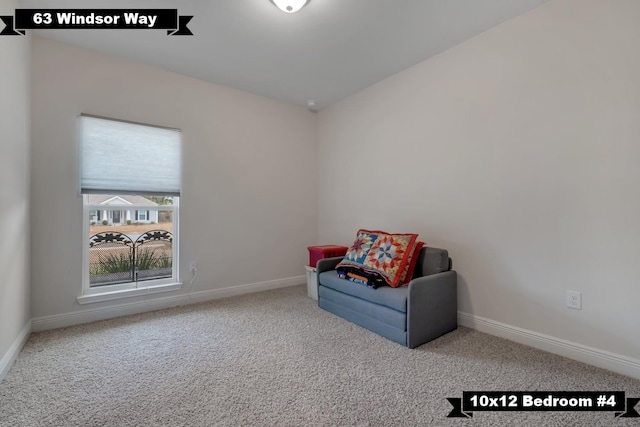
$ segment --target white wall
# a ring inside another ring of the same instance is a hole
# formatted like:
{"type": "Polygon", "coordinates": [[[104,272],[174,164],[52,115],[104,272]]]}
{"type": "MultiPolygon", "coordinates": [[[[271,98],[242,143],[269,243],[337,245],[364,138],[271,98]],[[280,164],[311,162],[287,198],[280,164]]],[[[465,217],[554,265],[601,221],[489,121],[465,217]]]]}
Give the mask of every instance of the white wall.
{"type": "Polygon", "coordinates": [[[459,276],[459,311],[640,361],[640,132],[640,1],[555,0],[377,84],[320,112],[318,122],[319,242],[350,244],[359,226],[398,232],[417,231],[429,245],[449,249],[459,276]],[[567,289],[583,292],[583,310],[571,310],[564,305],[567,289]]]}
{"type": "Polygon", "coordinates": [[[32,306],[35,329],[37,319],[89,310],[104,313],[122,313],[118,309],[104,310],[105,306],[115,307],[135,302],[141,298],[81,306],[75,301],[82,289],[82,200],[77,194],[76,157],[76,117],[84,113],[179,128],[183,133],[183,195],[180,201],[180,275],[186,286],[180,293],[189,294],[266,281],[302,276],[307,258],[306,246],[317,243],[316,114],[302,108],[175,74],[141,64],[118,59],[35,36],[33,48],[32,86],[33,180],[33,290],[32,306]],[[188,268],[190,259],[198,261],[198,274],[192,289],[188,285],[191,278],[188,268]]]}
{"type": "MultiPolygon", "coordinates": [[[[2,63],[0,67],[0,381],[6,372],[22,341],[26,338],[30,318],[29,289],[29,149],[30,142],[29,131],[29,88],[30,38],[23,36],[2,36],[0,40],[0,55],[2,63]]],[[[3,1],[0,5],[0,15],[13,15],[14,9],[18,7],[18,1],[3,1]]],[[[5,26],[0,23],[0,29],[5,26]]]]}

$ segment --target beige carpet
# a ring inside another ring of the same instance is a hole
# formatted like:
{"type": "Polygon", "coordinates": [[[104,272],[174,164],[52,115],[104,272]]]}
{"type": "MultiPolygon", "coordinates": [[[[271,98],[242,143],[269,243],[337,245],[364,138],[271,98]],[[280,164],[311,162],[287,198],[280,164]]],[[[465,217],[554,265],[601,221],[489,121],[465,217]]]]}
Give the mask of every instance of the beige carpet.
{"type": "Polygon", "coordinates": [[[494,426],[498,425],[523,426],[639,426],[638,420],[614,418],[614,413],[531,412],[525,413],[475,412],[472,419],[446,419],[451,407],[446,397],[462,397],[462,390],[623,390],[630,397],[640,397],[639,381],[464,328],[411,351],[317,308],[315,301],[306,297],[306,287],[298,286],[33,334],[0,388],[0,426],[311,426],[494,426]]]}

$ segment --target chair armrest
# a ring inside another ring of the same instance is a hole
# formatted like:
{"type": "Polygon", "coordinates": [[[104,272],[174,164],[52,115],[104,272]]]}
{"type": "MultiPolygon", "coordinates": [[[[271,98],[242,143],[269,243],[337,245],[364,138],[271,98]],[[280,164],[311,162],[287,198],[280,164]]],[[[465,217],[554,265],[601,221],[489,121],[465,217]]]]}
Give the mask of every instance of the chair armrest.
{"type": "Polygon", "coordinates": [[[457,328],[457,273],[451,270],[414,279],[409,284],[407,307],[407,330],[408,336],[407,343],[409,348],[414,348],[438,337],[457,328]]]}
{"type": "Polygon", "coordinates": [[[318,260],[316,264],[316,270],[318,275],[323,272],[328,271],[334,270],[338,263],[345,257],[339,256],[341,257],[326,258],[318,260]]]}

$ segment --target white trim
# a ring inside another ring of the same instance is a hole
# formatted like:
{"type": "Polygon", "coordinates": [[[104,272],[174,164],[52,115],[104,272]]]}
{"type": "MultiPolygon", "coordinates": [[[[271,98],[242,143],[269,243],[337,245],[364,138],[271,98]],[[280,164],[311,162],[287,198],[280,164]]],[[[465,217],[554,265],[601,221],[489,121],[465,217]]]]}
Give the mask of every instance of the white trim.
{"type": "Polygon", "coordinates": [[[566,357],[585,363],[635,378],[640,380],[640,360],[573,342],[544,334],[524,329],[459,311],[458,316],[458,323],[463,326],[471,328],[482,332],[501,337],[526,345],[566,357]]]}
{"type": "Polygon", "coordinates": [[[151,311],[193,303],[206,301],[274,289],[287,287],[305,283],[305,276],[296,276],[287,278],[210,290],[187,294],[157,298],[142,301],[118,304],[109,306],[47,316],[32,319],[33,331],[39,331],[53,329],[101,320],[151,311]]]}
{"type": "Polygon", "coordinates": [[[30,336],[32,329],[32,322],[30,319],[9,348],[6,354],[0,360],[0,384],[9,372],[14,362],[30,336]]]}
{"type": "Polygon", "coordinates": [[[288,287],[306,283],[306,276],[301,275],[287,278],[233,286],[228,287],[197,292],[186,295],[190,303],[197,303],[217,299],[230,297],[259,292],[269,290],[288,287]]]}
{"type": "Polygon", "coordinates": [[[115,206],[113,207],[122,206],[133,206],[133,203],[130,202],[124,199],[123,199],[117,195],[116,195],[112,197],[99,204],[99,205],[104,206],[102,205],[111,206],[115,206]],[[126,204],[127,205],[107,205],[108,202],[110,202],[116,198],[120,200],[126,204]]]}
{"type": "Polygon", "coordinates": [[[77,297],[78,304],[85,304],[101,302],[127,298],[138,296],[165,292],[178,290],[182,288],[182,283],[170,283],[168,284],[158,285],[140,288],[136,288],[107,292],[93,294],[81,295],[77,297]]]}
{"type": "MultiPolygon", "coordinates": [[[[169,210],[173,210],[174,205],[130,205],[132,206],[124,205],[106,205],[86,204],[89,208],[89,210],[98,210],[103,211],[110,210],[108,211],[117,210],[125,211],[138,210],[160,211],[169,210]]],[[[87,195],[81,195],[84,196],[89,196],[87,195]]],[[[173,197],[177,198],[178,196],[173,197]]]]}

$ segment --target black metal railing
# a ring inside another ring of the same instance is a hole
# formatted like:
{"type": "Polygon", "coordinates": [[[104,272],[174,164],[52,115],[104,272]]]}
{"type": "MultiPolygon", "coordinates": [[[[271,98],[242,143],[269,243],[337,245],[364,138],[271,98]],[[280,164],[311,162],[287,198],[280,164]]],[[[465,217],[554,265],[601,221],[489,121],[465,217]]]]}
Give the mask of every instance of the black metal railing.
{"type": "Polygon", "coordinates": [[[109,285],[171,277],[173,254],[172,248],[173,240],[172,233],[164,230],[151,230],[140,235],[134,239],[126,234],[115,231],[106,231],[92,235],[89,240],[89,271],[91,287],[109,285]]]}

